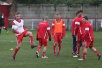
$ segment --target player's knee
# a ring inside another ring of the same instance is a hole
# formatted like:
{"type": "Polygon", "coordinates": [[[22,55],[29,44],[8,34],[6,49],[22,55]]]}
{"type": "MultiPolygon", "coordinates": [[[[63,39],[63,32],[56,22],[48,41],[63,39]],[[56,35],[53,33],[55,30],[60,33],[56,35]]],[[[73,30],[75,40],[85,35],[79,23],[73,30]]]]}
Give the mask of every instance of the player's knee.
{"type": "Polygon", "coordinates": [[[54,45],[57,45],[57,42],[54,42],[54,45]]]}
{"type": "Polygon", "coordinates": [[[32,32],[29,31],[28,34],[30,36],[32,36],[32,32]]]}

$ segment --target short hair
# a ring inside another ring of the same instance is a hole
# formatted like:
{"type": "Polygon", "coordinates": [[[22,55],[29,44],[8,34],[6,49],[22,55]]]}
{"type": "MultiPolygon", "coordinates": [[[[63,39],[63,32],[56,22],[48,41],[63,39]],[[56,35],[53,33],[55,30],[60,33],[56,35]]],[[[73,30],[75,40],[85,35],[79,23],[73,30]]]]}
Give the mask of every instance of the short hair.
{"type": "Polygon", "coordinates": [[[58,10],[56,13],[56,15],[60,15],[61,14],[58,10]]]}
{"type": "Polygon", "coordinates": [[[88,17],[86,16],[82,17],[86,19],[84,20],[88,20],[88,17]]]}
{"type": "Polygon", "coordinates": [[[15,15],[19,15],[20,13],[19,12],[15,12],[14,16],[15,15]]]}
{"type": "Polygon", "coordinates": [[[48,16],[46,16],[42,19],[44,20],[48,20],[49,19],[48,16]]]}
{"type": "Polygon", "coordinates": [[[76,12],[76,16],[77,15],[82,12],[84,11],[82,10],[80,10],[76,12]]]}

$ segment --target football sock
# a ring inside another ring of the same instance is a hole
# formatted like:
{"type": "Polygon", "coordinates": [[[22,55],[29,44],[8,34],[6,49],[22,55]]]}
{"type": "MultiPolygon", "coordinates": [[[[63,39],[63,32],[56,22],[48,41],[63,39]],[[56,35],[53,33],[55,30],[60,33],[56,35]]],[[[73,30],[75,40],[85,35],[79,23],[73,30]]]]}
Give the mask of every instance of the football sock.
{"type": "Polygon", "coordinates": [[[78,49],[77,54],[81,53],[80,52],[80,45],[77,45],[77,51],[78,49]]]}
{"type": "Polygon", "coordinates": [[[42,55],[44,57],[46,53],[47,52],[43,52],[42,55]]]}
{"type": "Polygon", "coordinates": [[[33,41],[33,36],[29,36],[30,40],[30,44],[31,46],[34,45],[34,41],[33,43],[34,39],[33,41]]]}
{"type": "Polygon", "coordinates": [[[13,57],[15,57],[17,53],[20,48],[15,48],[14,52],[13,57]]]}
{"type": "Polygon", "coordinates": [[[38,46],[38,47],[37,51],[40,52],[41,46],[38,46]]]}
{"type": "Polygon", "coordinates": [[[56,54],[56,45],[53,46],[54,54],[56,54]]]}
{"type": "Polygon", "coordinates": [[[100,55],[98,51],[97,50],[93,52],[98,56],[100,55]]]}
{"type": "Polygon", "coordinates": [[[7,28],[3,28],[7,31],[8,31],[7,28]]]}
{"type": "Polygon", "coordinates": [[[82,59],[83,57],[84,61],[86,58],[86,54],[88,53],[83,53],[82,59]]]}
{"type": "Polygon", "coordinates": [[[58,54],[59,54],[61,49],[61,45],[58,45],[58,54]]]}

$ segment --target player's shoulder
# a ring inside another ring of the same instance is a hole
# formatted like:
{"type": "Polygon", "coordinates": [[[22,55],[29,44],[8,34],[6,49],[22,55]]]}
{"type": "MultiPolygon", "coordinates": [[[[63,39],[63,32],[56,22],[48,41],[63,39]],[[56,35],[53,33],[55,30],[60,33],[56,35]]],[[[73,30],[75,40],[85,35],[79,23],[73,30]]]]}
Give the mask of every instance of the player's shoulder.
{"type": "Polygon", "coordinates": [[[53,23],[55,23],[56,19],[53,19],[53,23]]]}
{"type": "Polygon", "coordinates": [[[23,21],[25,20],[21,19],[22,22],[25,22],[23,21]]]}
{"type": "Polygon", "coordinates": [[[64,22],[64,19],[61,19],[62,22],[64,22]]]}
{"type": "Polygon", "coordinates": [[[89,22],[86,24],[91,25],[91,23],[89,22]]]}

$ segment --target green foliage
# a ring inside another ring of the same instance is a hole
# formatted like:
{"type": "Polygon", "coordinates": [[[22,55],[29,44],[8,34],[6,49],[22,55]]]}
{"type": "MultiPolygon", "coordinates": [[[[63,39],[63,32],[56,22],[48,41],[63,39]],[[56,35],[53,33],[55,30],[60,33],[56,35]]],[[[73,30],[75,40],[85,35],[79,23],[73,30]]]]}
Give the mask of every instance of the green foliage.
{"type": "Polygon", "coordinates": [[[102,0],[13,0],[17,2],[17,3],[26,4],[56,4],[54,3],[61,4],[67,4],[65,3],[70,4],[86,4],[91,3],[89,4],[97,5],[102,3],[102,0]]]}

